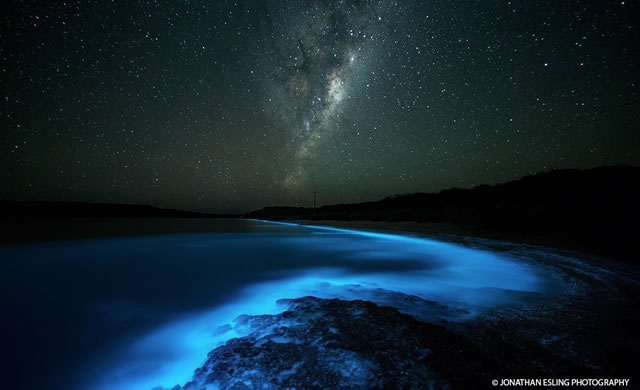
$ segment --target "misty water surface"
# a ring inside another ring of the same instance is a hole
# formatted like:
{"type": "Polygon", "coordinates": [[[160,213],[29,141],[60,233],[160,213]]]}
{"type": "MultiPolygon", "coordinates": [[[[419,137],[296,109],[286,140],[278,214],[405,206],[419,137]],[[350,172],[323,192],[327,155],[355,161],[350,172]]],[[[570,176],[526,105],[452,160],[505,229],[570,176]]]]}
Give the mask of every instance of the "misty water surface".
{"type": "MultiPolygon", "coordinates": [[[[12,356],[9,379],[26,388],[150,389],[157,386],[167,388],[187,382],[193,372],[205,359],[208,351],[228,339],[241,335],[233,327],[233,320],[240,314],[275,313],[284,309],[275,300],[309,295],[350,299],[364,299],[387,305],[395,304],[385,291],[396,291],[441,303],[461,311],[447,320],[461,321],[488,307],[515,303],[525,294],[534,294],[544,286],[541,277],[530,267],[497,254],[427,239],[322,227],[313,227],[258,221],[214,221],[210,233],[150,235],[34,243],[2,247],[2,284],[6,290],[2,304],[8,320],[2,324],[12,356]]],[[[399,309],[426,320],[434,314],[422,308],[397,305],[399,309]]]]}

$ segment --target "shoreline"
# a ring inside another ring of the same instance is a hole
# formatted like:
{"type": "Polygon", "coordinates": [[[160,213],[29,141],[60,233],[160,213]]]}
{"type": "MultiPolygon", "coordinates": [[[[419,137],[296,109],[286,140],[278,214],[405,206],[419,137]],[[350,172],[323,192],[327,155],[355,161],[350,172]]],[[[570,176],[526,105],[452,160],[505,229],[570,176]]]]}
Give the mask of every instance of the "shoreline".
{"type": "Polygon", "coordinates": [[[583,258],[603,259],[627,265],[636,265],[630,254],[626,257],[621,257],[607,251],[599,250],[585,242],[576,242],[575,240],[541,236],[502,232],[492,230],[478,229],[447,222],[388,221],[346,220],[291,220],[283,219],[278,221],[308,225],[331,226],[341,228],[365,230],[372,230],[383,233],[409,235],[424,238],[429,238],[461,244],[473,244],[480,240],[484,241],[485,246],[492,247],[491,242],[497,242],[520,245],[539,247],[549,250],[564,252],[583,258]]]}
{"type": "MultiPolygon", "coordinates": [[[[10,217],[3,220],[9,232],[0,238],[0,245],[81,239],[90,239],[129,236],[166,234],[203,234],[220,232],[226,230],[219,227],[221,221],[238,221],[237,226],[232,230],[236,232],[251,231],[242,222],[250,222],[250,218],[126,218],[117,217],[81,218],[76,217],[24,218],[10,217]]],[[[623,264],[637,266],[639,262],[628,253],[623,256],[619,256],[620,251],[608,250],[591,245],[585,241],[578,242],[570,237],[544,236],[483,229],[446,222],[390,221],[314,219],[277,219],[261,218],[269,221],[294,223],[302,225],[313,225],[362,230],[370,230],[383,233],[407,235],[475,246],[479,241],[483,241],[482,246],[492,248],[491,242],[500,242],[500,248],[506,243],[516,246],[534,246],[556,251],[561,251],[583,258],[600,258],[623,264]]]]}

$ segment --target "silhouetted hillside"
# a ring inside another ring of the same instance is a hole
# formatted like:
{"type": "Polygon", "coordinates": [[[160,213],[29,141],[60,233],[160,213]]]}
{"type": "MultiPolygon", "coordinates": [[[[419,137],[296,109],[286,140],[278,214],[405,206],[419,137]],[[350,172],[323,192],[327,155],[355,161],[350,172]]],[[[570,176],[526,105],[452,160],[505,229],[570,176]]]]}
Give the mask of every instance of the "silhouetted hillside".
{"type": "Polygon", "coordinates": [[[303,219],[448,222],[482,231],[551,239],[555,242],[621,258],[632,258],[635,254],[635,241],[638,237],[640,167],[612,166],[587,170],[567,169],[541,173],[498,185],[484,185],[469,189],[450,189],[435,193],[423,193],[396,195],[374,202],[322,206],[315,211],[311,208],[281,207],[269,207],[249,213],[244,217],[264,219],[303,219]]]}
{"type": "Polygon", "coordinates": [[[167,218],[201,218],[224,217],[231,217],[231,215],[218,215],[179,210],[165,209],[144,205],[120,204],[111,204],[76,202],[25,201],[0,201],[0,213],[3,217],[58,218],[68,218],[85,217],[89,218],[100,217],[106,217],[127,218],[136,217],[152,218],[156,217],[167,218]]]}

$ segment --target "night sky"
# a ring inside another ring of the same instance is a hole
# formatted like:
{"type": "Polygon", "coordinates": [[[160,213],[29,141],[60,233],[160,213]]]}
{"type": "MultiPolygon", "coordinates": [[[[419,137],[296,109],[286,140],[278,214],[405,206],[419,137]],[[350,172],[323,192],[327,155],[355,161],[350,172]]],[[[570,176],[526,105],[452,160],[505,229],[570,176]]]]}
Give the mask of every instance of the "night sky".
{"type": "Polygon", "coordinates": [[[551,168],[583,168],[620,163],[640,165],[639,8],[636,1],[445,1],[269,1],[4,1],[0,7],[0,198],[138,203],[203,211],[242,212],[268,205],[311,205],[315,190],[320,204],[376,200],[388,195],[501,182],[551,168]]]}

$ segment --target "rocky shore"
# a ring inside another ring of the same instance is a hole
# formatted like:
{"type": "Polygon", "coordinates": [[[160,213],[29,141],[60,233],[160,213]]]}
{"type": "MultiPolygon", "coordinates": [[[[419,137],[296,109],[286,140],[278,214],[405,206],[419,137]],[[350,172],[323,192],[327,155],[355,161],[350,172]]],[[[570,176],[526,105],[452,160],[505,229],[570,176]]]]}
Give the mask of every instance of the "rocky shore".
{"type": "Polygon", "coordinates": [[[212,350],[204,364],[196,370],[190,381],[171,390],[246,389],[331,389],[396,388],[413,389],[436,388],[493,388],[492,381],[507,378],[627,378],[633,383],[635,355],[640,345],[638,333],[640,321],[632,308],[637,306],[640,291],[637,270],[631,266],[585,259],[563,256],[553,251],[530,248],[519,254],[516,246],[507,253],[525,262],[533,262],[553,280],[545,293],[521,293],[526,304],[507,304],[474,313],[400,292],[351,286],[363,300],[322,299],[310,296],[279,301],[287,309],[276,315],[240,316],[230,327],[238,336],[212,350]]]}

